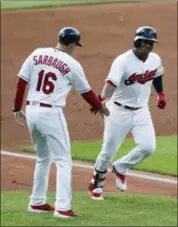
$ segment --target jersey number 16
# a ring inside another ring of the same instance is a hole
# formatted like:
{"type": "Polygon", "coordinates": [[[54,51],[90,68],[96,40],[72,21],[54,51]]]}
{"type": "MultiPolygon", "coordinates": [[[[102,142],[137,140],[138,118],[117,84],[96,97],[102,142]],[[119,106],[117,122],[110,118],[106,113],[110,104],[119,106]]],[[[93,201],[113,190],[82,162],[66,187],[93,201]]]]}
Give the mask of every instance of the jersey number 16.
{"type": "Polygon", "coordinates": [[[44,74],[44,70],[43,70],[39,72],[38,77],[37,87],[36,89],[37,91],[41,91],[42,90],[44,94],[48,95],[52,93],[54,89],[54,85],[52,81],[48,80],[50,79],[54,81],[58,80],[57,79],[56,75],[54,73],[50,72],[49,72],[46,74],[44,74]],[[44,81],[43,79],[44,77],[44,81]]]}

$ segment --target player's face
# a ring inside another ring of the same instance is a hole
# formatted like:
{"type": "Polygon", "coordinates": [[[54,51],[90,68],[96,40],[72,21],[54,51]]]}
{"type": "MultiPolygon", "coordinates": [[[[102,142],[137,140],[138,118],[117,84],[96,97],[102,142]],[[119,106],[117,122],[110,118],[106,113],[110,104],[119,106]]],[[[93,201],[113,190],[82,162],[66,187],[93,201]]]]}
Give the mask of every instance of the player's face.
{"type": "Polygon", "coordinates": [[[149,54],[153,49],[154,45],[154,41],[148,40],[141,40],[140,53],[143,54],[149,54]]]}

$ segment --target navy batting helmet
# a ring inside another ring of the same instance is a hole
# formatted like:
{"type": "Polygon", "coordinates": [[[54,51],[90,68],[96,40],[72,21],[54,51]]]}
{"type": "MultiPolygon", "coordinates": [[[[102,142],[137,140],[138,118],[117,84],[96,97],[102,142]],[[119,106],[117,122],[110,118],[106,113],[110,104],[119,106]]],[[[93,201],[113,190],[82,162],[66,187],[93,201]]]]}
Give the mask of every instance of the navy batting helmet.
{"type": "Polygon", "coordinates": [[[155,42],[159,43],[158,42],[157,37],[157,33],[155,29],[152,27],[147,26],[143,26],[139,28],[136,31],[134,41],[141,40],[149,40],[155,42]]]}
{"type": "Polygon", "coordinates": [[[80,34],[78,30],[72,27],[64,27],[64,28],[60,30],[59,35],[59,42],[62,44],[66,45],[66,46],[72,43],[76,43],[76,45],[81,47],[82,45],[80,43],[80,34]]]}

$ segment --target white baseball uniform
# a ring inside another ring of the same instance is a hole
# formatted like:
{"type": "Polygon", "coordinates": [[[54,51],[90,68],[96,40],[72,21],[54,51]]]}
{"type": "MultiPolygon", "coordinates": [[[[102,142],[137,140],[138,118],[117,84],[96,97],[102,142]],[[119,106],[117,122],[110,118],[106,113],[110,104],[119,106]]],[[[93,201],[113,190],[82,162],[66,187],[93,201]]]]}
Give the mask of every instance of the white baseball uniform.
{"type": "Polygon", "coordinates": [[[155,151],[155,133],[149,109],[148,104],[153,79],[163,74],[164,70],[163,66],[162,66],[160,57],[152,51],[145,62],[138,59],[133,52],[133,50],[129,50],[116,58],[113,63],[106,81],[110,81],[117,87],[111,98],[107,103],[107,106],[110,111],[110,116],[105,118],[105,125],[102,149],[96,161],[96,169],[101,172],[105,172],[118,149],[129,132],[133,135],[135,142],[137,146],[133,150],[123,157],[113,163],[117,172],[125,174],[128,168],[138,163],[155,151]],[[124,106],[128,106],[134,108],[140,108],[137,110],[133,110],[125,108],[124,106]]]}
{"type": "Polygon", "coordinates": [[[49,172],[52,160],[54,160],[57,168],[56,195],[56,199],[55,208],[62,211],[71,210],[71,165],[70,140],[66,121],[63,112],[63,108],[66,103],[66,98],[71,88],[74,88],[78,94],[88,92],[91,88],[86,78],[82,67],[76,60],[66,53],[54,48],[41,48],[35,50],[25,61],[19,73],[19,76],[29,83],[29,89],[27,98],[28,102],[26,108],[26,114],[27,122],[32,139],[32,141],[37,153],[37,157],[36,168],[34,174],[33,190],[30,199],[30,205],[43,205],[46,201],[46,196],[48,185],[49,172]]]}

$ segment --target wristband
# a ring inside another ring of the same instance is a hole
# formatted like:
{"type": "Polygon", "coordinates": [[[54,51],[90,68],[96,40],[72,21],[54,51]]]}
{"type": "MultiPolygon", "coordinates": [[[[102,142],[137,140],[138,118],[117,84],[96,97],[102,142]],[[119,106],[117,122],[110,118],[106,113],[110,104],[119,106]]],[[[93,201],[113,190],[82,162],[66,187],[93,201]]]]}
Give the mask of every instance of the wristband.
{"type": "Polygon", "coordinates": [[[164,96],[166,95],[162,92],[159,92],[158,95],[160,96],[164,96]]]}

